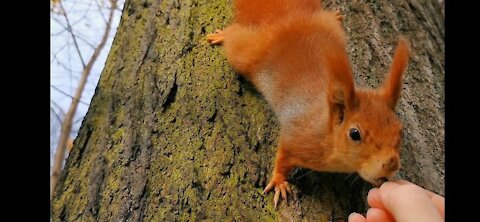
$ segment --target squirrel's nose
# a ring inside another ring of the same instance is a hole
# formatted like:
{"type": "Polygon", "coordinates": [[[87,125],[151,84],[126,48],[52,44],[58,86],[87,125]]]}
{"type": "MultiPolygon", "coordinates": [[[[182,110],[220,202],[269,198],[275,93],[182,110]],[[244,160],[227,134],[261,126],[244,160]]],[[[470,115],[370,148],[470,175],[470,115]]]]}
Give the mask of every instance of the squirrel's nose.
{"type": "Polygon", "coordinates": [[[399,169],[399,162],[398,158],[394,157],[391,157],[387,162],[383,164],[383,168],[388,171],[395,171],[399,169]]]}

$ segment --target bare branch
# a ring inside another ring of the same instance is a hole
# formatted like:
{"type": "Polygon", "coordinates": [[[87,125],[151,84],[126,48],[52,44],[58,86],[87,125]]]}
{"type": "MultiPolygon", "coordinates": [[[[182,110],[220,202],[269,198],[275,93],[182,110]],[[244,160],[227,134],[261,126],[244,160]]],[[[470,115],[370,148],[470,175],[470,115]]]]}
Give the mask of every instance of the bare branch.
{"type": "MultiPolygon", "coordinates": [[[[62,23],[62,21],[61,21],[57,18],[56,17],[52,17],[52,19],[56,22],[61,26],[62,26],[63,30],[57,33],[52,34],[52,36],[54,36],[62,33],[66,31],[67,31],[71,30],[68,28],[69,26],[62,23]]],[[[83,18],[78,20],[70,24],[71,29],[72,31],[75,29],[73,29],[76,25],[81,23],[83,19],[87,18],[85,17],[83,18]]]]}
{"type": "MultiPolygon", "coordinates": [[[[55,102],[51,100],[51,103],[58,108],[58,110],[63,117],[65,114],[65,113],[62,108],[61,106],[60,106],[55,102]]],[[[61,120],[60,122],[62,122],[61,120]]]]}
{"type": "MultiPolygon", "coordinates": [[[[79,22],[85,20],[89,14],[90,11],[92,7],[93,2],[92,4],[92,2],[93,0],[88,3],[88,6],[86,10],[77,10],[73,12],[73,14],[80,13],[84,13],[82,14],[84,15],[75,22],[79,22]]],[[[75,3],[78,4],[78,2],[75,3]]],[[[70,14],[72,14],[71,12],[70,14]]]]}
{"type": "Polygon", "coordinates": [[[81,117],[79,118],[73,122],[75,123],[73,124],[76,124],[83,120],[85,118],[81,117]]]}
{"type": "Polygon", "coordinates": [[[77,100],[83,104],[87,105],[88,106],[89,104],[79,99],[75,98],[69,94],[58,88],[52,85],[50,86],[59,92],[65,95],[73,100],[77,100]]]}
{"type": "MultiPolygon", "coordinates": [[[[67,43],[61,47],[54,53],[53,52],[53,57],[56,58],[57,54],[64,50],[66,47],[67,49],[68,43],[67,43]]],[[[53,60],[52,61],[53,63],[53,60]]]]}
{"type": "Polygon", "coordinates": [[[55,188],[61,171],[69,137],[72,127],[72,122],[80,100],[82,94],[84,89],[87,82],[88,77],[95,62],[101,51],[107,42],[113,21],[113,17],[117,6],[117,0],[111,0],[111,8],[107,24],[105,28],[105,31],[100,43],[95,49],[93,54],[90,58],[88,62],[84,67],[79,85],[76,91],[69,109],[62,124],[59,140],[56,150],[54,164],[52,171],[51,180],[51,187],[50,198],[54,197],[53,196],[53,192],[55,188]]]}
{"type": "Polygon", "coordinates": [[[54,60],[52,62],[56,60],[61,67],[70,72],[70,74],[73,72],[81,72],[81,70],[73,70],[65,65],[64,63],[60,61],[56,55],[54,55],[54,60]]]}
{"type": "Polygon", "coordinates": [[[64,12],[63,15],[64,16],[67,23],[67,30],[71,33],[74,43],[76,49],[83,66],[85,69],[85,65],[86,66],[80,51],[76,38],[73,32],[72,27],[68,19],[67,13],[65,11],[65,7],[64,9],[62,1],[59,1],[59,4],[62,11],[64,12]]]}
{"type": "Polygon", "coordinates": [[[60,124],[62,122],[61,118],[51,106],[50,108],[51,110],[58,121],[60,124]]]}
{"type": "Polygon", "coordinates": [[[66,29],[62,29],[62,30],[56,33],[51,33],[51,36],[55,36],[63,34],[66,30],[67,31],[66,29]]]}
{"type": "Polygon", "coordinates": [[[103,15],[102,5],[101,7],[98,1],[99,0],[92,0],[95,1],[96,4],[99,10],[99,14],[100,13],[102,17],[105,22],[106,25],[107,23],[107,18],[106,20],[104,13],[103,15]]]}
{"type": "Polygon", "coordinates": [[[66,25],[61,22],[63,21],[61,21],[57,18],[54,16],[52,17],[53,21],[54,21],[58,23],[58,25],[62,26],[63,29],[64,27],[63,31],[67,30],[67,26],[64,26],[66,25]]]}
{"type": "Polygon", "coordinates": [[[93,49],[95,49],[95,45],[91,43],[84,37],[80,35],[76,35],[79,40],[83,40],[82,41],[93,49]]]}

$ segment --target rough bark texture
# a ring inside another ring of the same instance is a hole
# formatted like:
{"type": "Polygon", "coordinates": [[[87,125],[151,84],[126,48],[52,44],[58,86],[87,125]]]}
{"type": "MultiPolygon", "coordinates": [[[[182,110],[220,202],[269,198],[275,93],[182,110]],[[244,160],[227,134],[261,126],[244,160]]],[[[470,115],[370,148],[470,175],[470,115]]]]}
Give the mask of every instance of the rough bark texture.
{"type": "MultiPolygon", "coordinates": [[[[273,113],[264,99],[250,84],[236,74],[227,64],[221,47],[210,47],[205,40],[207,34],[228,25],[232,17],[231,1],[189,0],[140,1],[127,0],[120,25],[90,108],[75,143],[57,187],[52,206],[53,221],[257,221],[324,221],[345,219],[351,211],[366,212],[366,194],[372,186],[355,177],[342,174],[311,172],[300,168],[289,176],[296,199],[288,204],[281,202],[278,211],[273,210],[273,194],[265,195],[261,193],[270,176],[276,151],[278,125],[273,113]]],[[[403,34],[411,40],[412,55],[405,79],[401,98],[397,111],[405,126],[405,130],[400,177],[444,195],[444,25],[440,7],[437,0],[423,1],[407,0],[403,1],[324,1],[325,8],[339,8],[345,16],[344,25],[349,40],[348,51],[354,70],[356,82],[360,85],[376,87],[381,83],[387,71],[398,35],[403,34]]]]}

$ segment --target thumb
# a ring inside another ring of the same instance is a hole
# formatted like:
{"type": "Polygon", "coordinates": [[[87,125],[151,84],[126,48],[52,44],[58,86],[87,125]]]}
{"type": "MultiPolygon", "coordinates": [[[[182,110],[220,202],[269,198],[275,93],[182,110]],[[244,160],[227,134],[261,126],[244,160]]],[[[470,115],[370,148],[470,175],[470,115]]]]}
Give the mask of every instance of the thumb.
{"type": "Polygon", "coordinates": [[[421,188],[412,184],[401,185],[391,182],[385,182],[380,188],[380,197],[385,208],[388,211],[393,215],[397,222],[441,222],[443,220],[425,191],[421,188]]]}

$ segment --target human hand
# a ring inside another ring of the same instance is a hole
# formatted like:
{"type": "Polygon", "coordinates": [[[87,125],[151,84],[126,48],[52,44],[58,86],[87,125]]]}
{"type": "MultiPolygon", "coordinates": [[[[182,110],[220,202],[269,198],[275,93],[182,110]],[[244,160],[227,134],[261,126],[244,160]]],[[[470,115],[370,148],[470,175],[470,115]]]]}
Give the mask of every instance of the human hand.
{"type": "Polygon", "coordinates": [[[383,183],[381,187],[371,189],[368,194],[367,201],[371,208],[367,211],[366,218],[360,214],[356,213],[351,213],[347,221],[352,222],[428,222],[439,222],[444,221],[444,197],[422,188],[412,183],[402,180],[383,183]]]}

